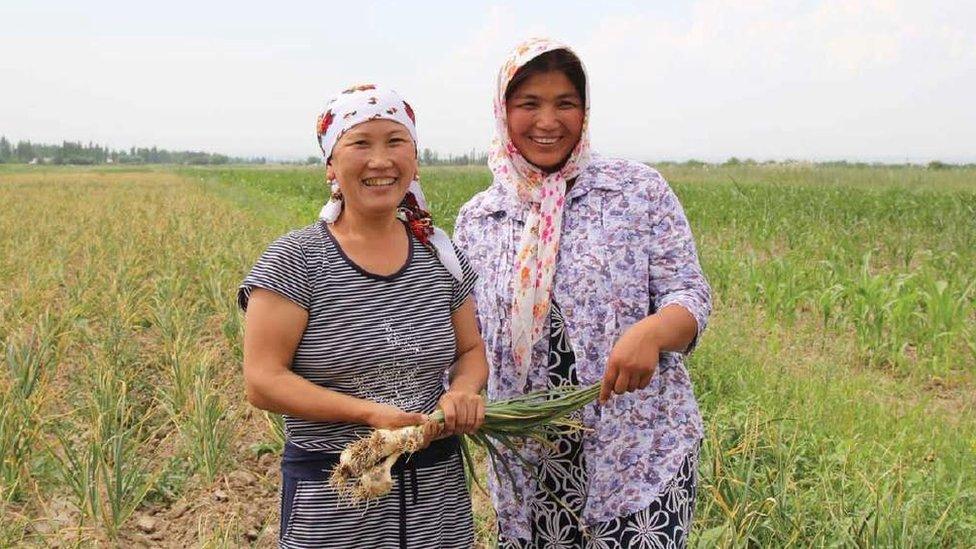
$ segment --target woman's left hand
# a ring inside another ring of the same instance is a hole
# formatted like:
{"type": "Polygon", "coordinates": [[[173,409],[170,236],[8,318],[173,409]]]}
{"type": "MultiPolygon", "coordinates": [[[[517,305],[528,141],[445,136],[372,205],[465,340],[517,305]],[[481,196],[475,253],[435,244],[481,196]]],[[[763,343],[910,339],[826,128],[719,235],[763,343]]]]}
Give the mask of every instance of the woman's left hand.
{"type": "Polygon", "coordinates": [[[456,389],[450,389],[440,397],[439,406],[444,414],[444,429],[442,436],[453,434],[473,434],[483,424],[485,413],[485,406],[484,399],[477,393],[456,389]]]}
{"type": "Polygon", "coordinates": [[[661,349],[648,318],[630,327],[618,340],[610,352],[599,396],[599,404],[604,404],[610,398],[611,393],[622,394],[647,387],[657,367],[661,349]]]}

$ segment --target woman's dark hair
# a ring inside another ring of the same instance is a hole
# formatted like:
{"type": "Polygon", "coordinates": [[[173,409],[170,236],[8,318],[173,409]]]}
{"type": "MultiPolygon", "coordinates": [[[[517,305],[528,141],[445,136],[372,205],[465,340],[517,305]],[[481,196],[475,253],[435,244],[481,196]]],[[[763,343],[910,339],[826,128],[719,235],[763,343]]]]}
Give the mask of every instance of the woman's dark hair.
{"type": "Polygon", "coordinates": [[[534,58],[519,69],[512,78],[505,91],[505,99],[507,100],[515,90],[531,77],[537,74],[542,74],[555,71],[559,71],[566,75],[577,91],[583,104],[586,105],[585,88],[585,74],[581,63],[578,57],[570,51],[565,49],[556,49],[544,53],[534,58]]]}

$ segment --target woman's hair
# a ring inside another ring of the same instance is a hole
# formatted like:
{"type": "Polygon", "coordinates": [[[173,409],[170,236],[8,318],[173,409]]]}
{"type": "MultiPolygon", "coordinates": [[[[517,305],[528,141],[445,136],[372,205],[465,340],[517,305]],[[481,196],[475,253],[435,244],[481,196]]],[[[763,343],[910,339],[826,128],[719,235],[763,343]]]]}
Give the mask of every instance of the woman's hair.
{"type": "Polygon", "coordinates": [[[575,87],[584,105],[586,101],[585,92],[585,74],[581,63],[578,57],[570,51],[565,49],[554,49],[541,54],[519,68],[508,84],[505,93],[506,101],[515,90],[531,77],[535,75],[556,71],[562,72],[575,87]]]}

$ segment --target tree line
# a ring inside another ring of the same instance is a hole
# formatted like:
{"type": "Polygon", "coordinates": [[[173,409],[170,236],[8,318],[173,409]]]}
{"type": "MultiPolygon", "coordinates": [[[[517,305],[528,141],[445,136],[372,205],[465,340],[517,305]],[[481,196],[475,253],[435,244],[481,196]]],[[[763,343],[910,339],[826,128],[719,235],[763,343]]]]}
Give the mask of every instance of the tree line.
{"type": "Polygon", "coordinates": [[[488,158],[488,152],[478,152],[474,150],[460,155],[454,155],[440,156],[437,152],[425,147],[418,155],[421,165],[486,165],[488,158]]]}
{"type": "MultiPolygon", "coordinates": [[[[0,163],[22,163],[85,165],[114,163],[131,164],[177,164],[200,165],[241,164],[265,164],[268,160],[264,157],[245,158],[198,151],[171,151],[154,146],[150,148],[111,149],[97,144],[65,141],[59,145],[35,143],[21,140],[14,145],[4,136],[0,136],[0,163]]],[[[900,164],[837,161],[806,162],[794,160],[772,161],[757,161],[750,158],[742,159],[732,157],[723,162],[706,162],[694,159],[678,162],[664,160],[652,163],[657,166],[670,165],[705,168],[713,166],[744,166],[798,164],[808,164],[823,167],[850,167],[863,168],[881,166],[893,167],[902,166],[906,167],[917,166],[907,162],[900,164]]],[[[460,155],[447,154],[443,156],[426,147],[417,154],[421,165],[487,165],[488,153],[473,150],[460,155]]],[[[976,167],[976,164],[957,164],[933,160],[923,166],[933,170],[976,167]]],[[[305,160],[283,162],[298,164],[319,164],[323,159],[319,156],[310,156],[305,160]]]]}
{"type": "Polygon", "coordinates": [[[21,163],[86,165],[116,163],[128,164],[165,163],[199,165],[215,165],[233,163],[265,164],[267,160],[263,157],[253,158],[245,158],[198,151],[171,151],[154,146],[150,148],[113,149],[99,144],[65,141],[59,145],[36,143],[21,140],[14,145],[4,136],[0,136],[0,163],[21,163]]]}

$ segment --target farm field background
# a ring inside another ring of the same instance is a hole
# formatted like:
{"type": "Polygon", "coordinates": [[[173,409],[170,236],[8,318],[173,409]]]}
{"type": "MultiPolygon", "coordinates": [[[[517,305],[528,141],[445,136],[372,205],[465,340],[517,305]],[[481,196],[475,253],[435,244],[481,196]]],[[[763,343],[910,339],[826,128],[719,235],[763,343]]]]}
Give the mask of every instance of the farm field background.
{"type": "MultiPolygon", "coordinates": [[[[976,170],[891,167],[758,166],[660,167],[684,203],[715,298],[713,321],[689,365],[706,424],[693,546],[976,546],[976,170]]],[[[234,302],[236,286],[267,244],[285,231],[314,221],[325,195],[322,168],[34,168],[0,166],[0,430],[0,545],[274,546],[277,531],[279,422],[246,405],[240,373],[242,317],[234,302]]],[[[449,230],[460,204],[491,181],[487,168],[423,168],[424,185],[437,223],[449,230]]],[[[489,505],[475,493],[478,542],[490,546],[493,523],[489,505]]]]}

